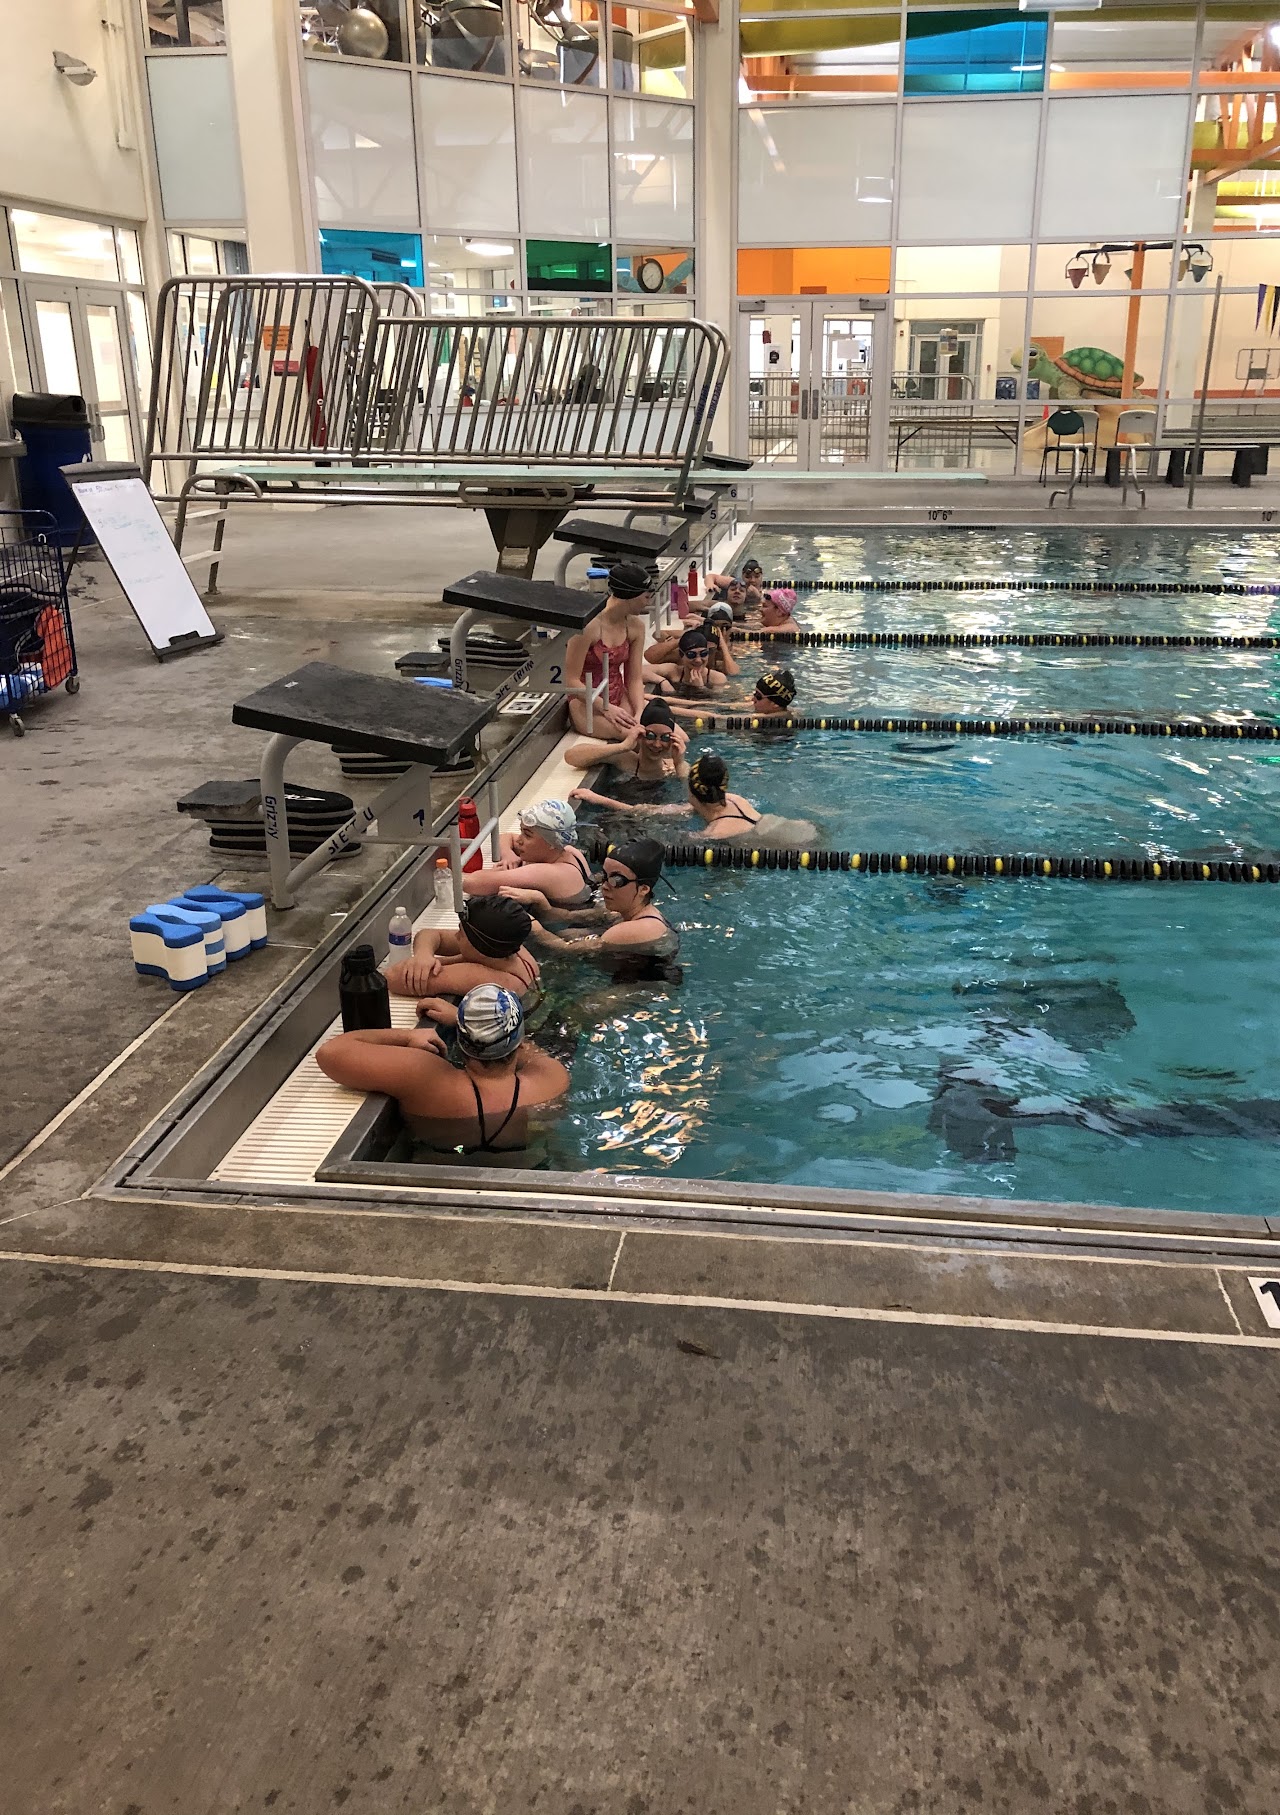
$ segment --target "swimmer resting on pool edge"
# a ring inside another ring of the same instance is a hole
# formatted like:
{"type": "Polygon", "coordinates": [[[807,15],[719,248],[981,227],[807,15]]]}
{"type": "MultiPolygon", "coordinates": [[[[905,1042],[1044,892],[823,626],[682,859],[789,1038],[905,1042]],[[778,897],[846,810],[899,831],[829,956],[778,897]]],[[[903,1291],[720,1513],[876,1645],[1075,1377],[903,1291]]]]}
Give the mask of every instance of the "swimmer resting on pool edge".
{"type": "Polygon", "coordinates": [[[490,983],[505,988],[522,998],[538,985],[539,964],[524,947],[532,926],[529,914],[516,903],[496,895],[464,899],[456,932],[439,927],[420,930],[414,937],[411,957],[387,968],[386,979],[391,994],[435,1000],[442,994],[456,1002],[471,989],[490,983]]]}
{"type": "Polygon", "coordinates": [[[519,1149],[528,1143],[527,1111],[553,1103],[567,1092],[570,1077],[565,1067],[525,1038],[522,1005],[510,991],[486,984],[464,995],[457,1012],[457,1048],[462,1064],[449,1063],[441,1036],[431,1029],[368,1029],[342,1033],[321,1046],[316,1056],[321,1070],[336,1083],[355,1089],[395,1097],[413,1134],[440,1153],[483,1154],[519,1149]]]}
{"type": "Polygon", "coordinates": [[[810,821],[785,819],[773,814],[761,814],[751,802],[728,790],[728,769],[723,759],[708,750],[699,755],[690,768],[687,780],[689,799],[687,804],[624,803],[591,790],[574,790],[571,797],[631,814],[646,814],[666,817],[685,816],[691,810],[703,824],[698,836],[718,841],[737,840],[754,848],[813,848],[820,842],[817,828],[810,821]]]}
{"type": "MultiPolygon", "coordinates": [[[[714,702],[715,711],[737,714],[749,713],[762,719],[789,716],[796,693],[795,678],[789,669],[770,669],[760,675],[749,700],[728,700],[718,697],[714,702]]],[[[668,700],[672,712],[690,717],[705,714],[708,706],[668,700]]]]}
{"type": "Polygon", "coordinates": [[[582,738],[568,746],[563,756],[570,767],[586,770],[603,763],[640,783],[655,783],[688,774],[685,756],[687,733],[676,724],[666,700],[656,699],[648,702],[638,723],[620,743],[582,738]]]}
{"type": "Polygon", "coordinates": [[[521,902],[535,914],[551,914],[561,921],[581,924],[607,917],[609,924],[598,934],[565,939],[547,930],[535,919],[534,937],[544,946],[577,956],[675,958],[679,949],[679,936],[656,905],[653,892],[662,876],[664,851],[653,839],[638,838],[613,846],[603,863],[603,908],[562,911],[535,891],[507,887],[503,893],[521,902]]]}

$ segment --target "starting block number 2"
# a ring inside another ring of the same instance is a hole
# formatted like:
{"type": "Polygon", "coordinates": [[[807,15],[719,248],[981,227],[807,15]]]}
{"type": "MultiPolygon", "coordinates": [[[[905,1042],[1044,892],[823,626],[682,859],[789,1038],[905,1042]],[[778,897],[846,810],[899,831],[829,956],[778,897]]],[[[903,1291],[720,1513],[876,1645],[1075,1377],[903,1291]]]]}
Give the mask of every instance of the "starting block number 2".
{"type": "Polygon", "coordinates": [[[1269,1327],[1280,1330],[1280,1278],[1271,1278],[1263,1276],[1248,1276],[1250,1285],[1258,1302],[1265,1320],[1269,1327]]]}

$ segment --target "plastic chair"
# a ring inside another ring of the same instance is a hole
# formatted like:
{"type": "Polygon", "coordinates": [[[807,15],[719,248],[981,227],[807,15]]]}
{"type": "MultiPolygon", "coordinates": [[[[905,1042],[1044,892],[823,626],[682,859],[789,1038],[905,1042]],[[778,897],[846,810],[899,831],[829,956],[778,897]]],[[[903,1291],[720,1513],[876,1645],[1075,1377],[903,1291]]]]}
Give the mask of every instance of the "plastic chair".
{"type": "Polygon", "coordinates": [[[1157,418],[1155,410],[1139,408],[1123,410],[1116,419],[1115,432],[1115,443],[1121,454],[1121,473],[1122,505],[1126,502],[1128,486],[1132,483],[1144,508],[1147,502],[1145,489],[1139,481],[1136,459],[1138,449],[1153,440],[1157,418]]]}
{"type": "MultiPolygon", "coordinates": [[[[1076,448],[1083,448],[1084,418],[1079,411],[1072,408],[1059,407],[1052,412],[1046,421],[1046,434],[1040,472],[1040,483],[1045,484],[1050,453],[1054,455],[1054,476],[1061,473],[1060,458],[1064,444],[1070,443],[1076,448]]],[[[1077,462],[1073,451],[1071,461],[1073,479],[1076,471],[1077,462]]]]}

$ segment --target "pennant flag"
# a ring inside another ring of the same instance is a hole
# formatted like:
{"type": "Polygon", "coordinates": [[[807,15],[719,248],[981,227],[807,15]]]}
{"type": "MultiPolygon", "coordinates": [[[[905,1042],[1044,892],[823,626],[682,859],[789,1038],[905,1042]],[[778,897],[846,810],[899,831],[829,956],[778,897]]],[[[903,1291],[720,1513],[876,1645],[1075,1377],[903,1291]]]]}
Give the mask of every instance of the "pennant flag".
{"type": "Polygon", "coordinates": [[[1257,305],[1255,315],[1255,330],[1260,326],[1265,301],[1267,286],[1259,283],[1257,305]]]}

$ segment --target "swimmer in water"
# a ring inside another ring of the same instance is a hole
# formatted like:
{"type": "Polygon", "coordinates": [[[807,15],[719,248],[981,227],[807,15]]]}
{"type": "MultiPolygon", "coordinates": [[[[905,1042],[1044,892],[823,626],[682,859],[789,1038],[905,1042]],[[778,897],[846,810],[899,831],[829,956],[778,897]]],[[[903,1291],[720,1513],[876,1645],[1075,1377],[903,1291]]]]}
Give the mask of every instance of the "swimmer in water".
{"type": "Polygon", "coordinates": [[[439,927],[424,929],[415,935],[411,958],[388,968],[386,978],[391,994],[418,998],[418,1012],[447,1025],[456,1020],[456,1005],[470,989],[491,983],[523,998],[536,997],[539,978],[539,963],[524,947],[533,926],[528,912],[517,903],[497,895],[465,899],[456,932],[439,927]]]}
{"type": "Polygon", "coordinates": [[[466,895],[497,895],[505,882],[537,889],[558,904],[571,907],[584,906],[596,899],[595,885],[586,856],[574,844],[577,828],[573,808],[563,800],[547,799],[519,812],[517,832],[501,836],[502,860],[463,875],[463,885],[466,895]]]}
{"type": "MultiPolygon", "coordinates": [[[[718,710],[733,713],[749,713],[760,718],[786,718],[790,716],[796,690],[794,676],[789,669],[770,669],[763,673],[756,682],[752,696],[747,700],[726,700],[720,697],[715,702],[718,710]]],[[[684,716],[697,715],[698,706],[672,701],[672,710],[684,716]]]]}
{"type": "Polygon", "coordinates": [[[645,651],[646,681],[651,685],[663,679],[675,680],[670,665],[678,663],[680,637],[690,630],[699,629],[706,635],[710,649],[711,666],[720,674],[735,677],[741,670],[728,641],[733,619],[731,608],[726,603],[712,603],[701,617],[691,613],[682,630],[676,627],[666,633],[645,651]]]}
{"type": "Polygon", "coordinates": [[[795,592],[789,588],[775,588],[765,592],[760,609],[758,631],[759,635],[788,634],[793,633],[798,629],[793,616],[796,602],[795,592]]]}
{"type": "Polygon", "coordinates": [[[641,715],[640,723],[619,743],[582,739],[568,746],[564,753],[566,762],[574,768],[586,770],[603,763],[640,783],[655,785],[672,778],[683,779],[688,772],[685,757],[687,734],[676,722],[666,701],[656,698],[648,702],[641,715]]]}
{"type": "Polygon", "coordinates": [[[676,662],[654,670],[656,691],[662,696],[686,700],[709,700],[712,694],[726,685],[726,676],[713,665],[711,640],[704,629],[697,627],[685,631],[678,640],[676,662]]]}
{"type": "Polygon", "coordinates": [[[748,611],[759,608],[763,594],[763,571],[759,562],[752,559],[744,563],[740,579],[729,574],[711,573],[706,574],[706,584],[709,596],[714,600],[721,600],[731,604],[735,619],[743,619],[748,611]]]}
{"type": "Polygon", "coordinates": [[[709,751],[701,753],[690,767],[687,783],[689,798],[687,804],[625,803],[589,790],[574,790],[574,798],[633,814],[679,817],[692,812],[700,822],[698,836],[718,841],[737,840],[756,848],[815,847],[819,840],[817,829],[810,821],[783,819],[776,815],[761,813],[749,800],[728,790],[728,768],[722,758],[709,751]]]}
{"type": "Polygon", "coordinates": [[[658,882],[667,880],[662,876],[664,851],[653,839],[638,838],[612,847],[603,862],[603,908],[564,913],[532,890],[511,889],[508,893],[531,911],[535,918],[534,939],[549,949],[604,961],[649,959],[669,968],[679,952],[679,936],[657,906],[653,896],[658,882]],[[565,939],[539,923],[543,914],[555,917],[559,923],[585,924],[591,920],[607,922],[603,931],[565,939]]]}
{"type": "Polygon", "coordinates": [[[320,1069],[332,1080],[349,1088],[395,1097],[412,1133],[437,1152],[468,1155],[508,1152],[528,1145],[528,1111],[554,1103],[567,1092],[570,1077],[565,1067],[526,1039],[520,999],[507,990],[488,983],[466,993],[458,1007],[456,1047],[461,1065],[449,1062],[441,1035],[430,1029],[368,1029],[345,1032],[322,1044],[316,1056],[320,1069]]]}

